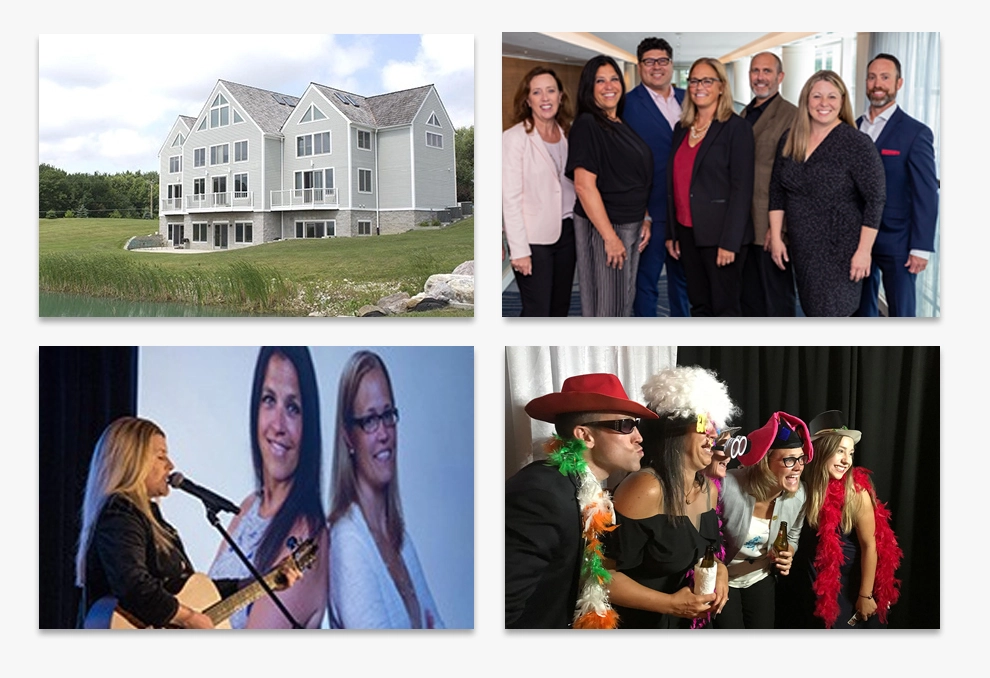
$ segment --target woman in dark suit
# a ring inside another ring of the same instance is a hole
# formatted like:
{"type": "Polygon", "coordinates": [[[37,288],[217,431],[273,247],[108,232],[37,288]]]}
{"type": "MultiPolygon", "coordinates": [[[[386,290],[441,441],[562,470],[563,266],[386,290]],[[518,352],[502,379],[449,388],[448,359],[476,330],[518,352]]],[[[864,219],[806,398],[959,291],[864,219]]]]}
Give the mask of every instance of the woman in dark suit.
{"type": "Polygon", "coordinates": [[[668,251],[684,264],[693,316],[741,316],[742,270],[746,251],[742,246],[753,242],[753,227],[749,219],[754,183],[754,142],[751,125],[733,112],[731,91],[725,69],[718,60],[703,57],[692,65],[680,124],[675,127],[667,173],[668,191],[668,251]]]}

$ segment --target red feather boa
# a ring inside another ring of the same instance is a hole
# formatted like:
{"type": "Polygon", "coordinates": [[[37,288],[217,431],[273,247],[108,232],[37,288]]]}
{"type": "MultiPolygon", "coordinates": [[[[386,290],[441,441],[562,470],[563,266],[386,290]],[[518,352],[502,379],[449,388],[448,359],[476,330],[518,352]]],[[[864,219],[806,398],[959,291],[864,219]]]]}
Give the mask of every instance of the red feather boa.
{"type": "MultiPolygon", "coordinates": [[[[840,537],[840,528],[845,491],[843,480],[830,479],[823,505],[819,513],[818,546],[814,564],[817,574],[813,587],[816,597],[815,615],[824,621],[826,628],[831,628],[837,619],[839,611],[838,598],[841,586],[840,568],[844,563],[840,537]]],[[[880,622],[887,623],[888,608],[899,600],[900,581],[894,577],[903,555],[889,522],[891,515],[885,505],[877,500],[867,469],[858,467],[852,469],[855,489],[868,491],[875,507],[875,538],[878,556],[873,593],[880,622]]]]}

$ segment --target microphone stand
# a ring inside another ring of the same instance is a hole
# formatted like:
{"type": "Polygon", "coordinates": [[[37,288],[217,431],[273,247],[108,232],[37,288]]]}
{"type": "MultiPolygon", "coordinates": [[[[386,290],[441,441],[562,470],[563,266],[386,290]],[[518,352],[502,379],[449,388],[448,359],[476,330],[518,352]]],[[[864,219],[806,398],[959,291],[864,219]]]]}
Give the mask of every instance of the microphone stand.
{"type": "Polygon", "coordinates": [[[206,506],[206,512],[209,522],[216,528],[238,557],[247,568],[253,577],[264,590],[289,622],[294,630],[304,628],[295,620],[279,598],[275,594],[263,577],[257,570],[222,525],[217,514],[217,508],[205,502],[206,506]]]}

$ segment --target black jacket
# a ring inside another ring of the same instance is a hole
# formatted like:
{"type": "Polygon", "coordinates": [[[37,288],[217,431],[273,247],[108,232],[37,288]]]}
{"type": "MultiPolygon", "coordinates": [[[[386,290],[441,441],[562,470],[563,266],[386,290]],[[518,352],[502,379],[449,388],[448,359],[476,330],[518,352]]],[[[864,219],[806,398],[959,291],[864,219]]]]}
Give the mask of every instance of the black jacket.
{"type": "MultiPolygon", "coordinates": [[[[176,548],[162,554],[156,550],[151,522],[130,500],[120,495],[112,495],[107,501],[98,518],[86,556],[86,581],[81,608],[81,621],[93,603],[105,596],[112,596],[118,599],[119,606],[148,626],[163,627],[175,615],[179,604],[176,596],[194,571],[176,531],[163,519],[156,503],[152,502],[152,512],[160,524],[174,536],[176,548]]],[[[222,595],[228,594],[236,588],[236,582],[232,580],[216,581],[222,595]]]]}
{"type": "Polygon", "coordinates": [[[580,511],[576,495],[577,479],[571,476],[565,476],[544,461],[537,461],[525,467],[506,481],[505,543],[506,563],[505,628],[566,628],[571,625],[576,604],[579,580],[579,569],[583,545],[580,511]]]}
{"type": "MultiPolygon", "coordinates": [[[[734,113],[725,123],[713,120],[695,159],[691,181],[690,204],[696,247],[719,247],[738,254],[742,246],[753,242],[754,236],[750,215],[753,195],[755,153],[752,125],[734,113]]],[[[668,202],[667,239],[676,240],[676,210],[673,189],[673,171],[674,157],[690,129],[677,124],[674,130],[667,172],[668,202]]]]}

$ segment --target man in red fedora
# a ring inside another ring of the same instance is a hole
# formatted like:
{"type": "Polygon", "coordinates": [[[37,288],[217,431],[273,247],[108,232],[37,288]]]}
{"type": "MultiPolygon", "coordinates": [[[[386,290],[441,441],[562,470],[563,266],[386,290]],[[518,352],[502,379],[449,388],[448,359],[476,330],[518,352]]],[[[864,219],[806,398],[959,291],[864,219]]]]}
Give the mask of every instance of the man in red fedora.
{"type": "Polygon", "coordinates": [[[506,481],[506,628],[615,628],[617,617],[607,600],[608,574],[603,565],[599,537],[615,521],[610,498],[601,483],[613,473],[638,471],[642,454],[639,417],[657,418],[656,414],[630,399],[616,376],[609,374],[588,374],[567,378],[559,391],[529,401],[524,410],[531,418],[555,424],[556,434],[547,446],[549,458],[529,464],[506,481]]]}

